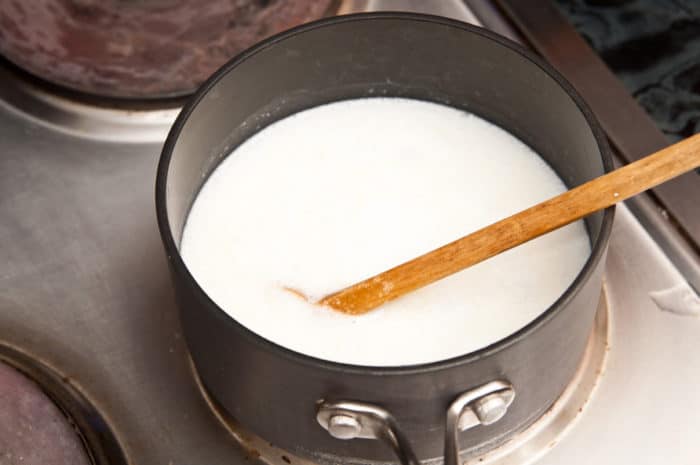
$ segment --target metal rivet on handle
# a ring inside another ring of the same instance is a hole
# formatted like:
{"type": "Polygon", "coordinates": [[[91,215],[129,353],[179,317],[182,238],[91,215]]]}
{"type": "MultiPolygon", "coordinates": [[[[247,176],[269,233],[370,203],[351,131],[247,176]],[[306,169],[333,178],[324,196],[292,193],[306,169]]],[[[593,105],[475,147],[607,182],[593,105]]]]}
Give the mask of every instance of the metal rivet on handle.
{"type": "Polygon", "coordinates": [[[357,419],[351,416],[338,414],[331,417],[328,422],[328,431],[330,435],[338,439],[342,439],[346,440],[358,437],[362,429],[361,425],[357,419]]]}
{"type": "Polygon", "coordinates": [[[488,425],[494,423],[502,418],[515,397],[515,392],[512,385],[508,381],[496,380],[472,389],[459,395],[449,406],[446,417],[444,460],[444,465],[460,465],[460,455],[459,432],[481,425],[488,425]]]}
{"type": "Polygon", "coordinates": [[[346,440],[358,438],[380,440],[392,448],[396,454],[399,461],[402,465],[421,465],[414,453],[410,444],[390,412],[379,406],[362,402],[347,400],[329,401],[321,401],[317,408],[317,421],[334,438],[346,440]]]}
{"type": "Polygon", "coordinates": [[[506,413],[508,406],[508,401],[502,393],[498,392],[483,397],[475,401],[472,407],[481,424],[486,425],[494,423],[502,418],[506,413]]]}

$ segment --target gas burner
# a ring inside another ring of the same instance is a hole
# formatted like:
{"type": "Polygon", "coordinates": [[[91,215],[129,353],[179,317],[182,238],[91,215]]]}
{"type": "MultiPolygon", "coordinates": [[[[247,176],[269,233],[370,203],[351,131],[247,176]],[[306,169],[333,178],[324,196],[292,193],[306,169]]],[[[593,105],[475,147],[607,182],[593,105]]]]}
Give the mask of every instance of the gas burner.
{"type": "Polygon", "coordinates": [[[5,345],[0,345],[0,381],[4,381],[0,390],[0,399],[16,405],[5,405],[5,412],[12,416],[6,421],[0,421],[0,426],[11,428],[16,435],[3,435],[0,439],[0,463],[19,463],[23,461],[27,463],[59,464],[70,463],[77,465],[126,465],[127,461],[116,439],[106,421],[85,397],[73,386],[70,378],[59,374],[31,356],[5,345]]]}
{"type": "Polygon", "coordinates": [[[53,464],[70,462],[76,465],[89,465],[89,459],[81,440],[70,422],[52,400],[48,398],[36,384],[17,370],[4,363],[0,363],[0,462],[25,461],[29,463],[38,463],[53,464]]]}
{"type": "Polygon", "coordinates": [[[201,2],[186,0],[37,0],[29,2],[21,0],[0,1],[0,53],[20,67],[45,80],[78,91],[108,97],[145,99],[179,96],[191,93],[215,70],[232,57],[257,41],[295,25],[317,19],[337,11],[337,0],[320,0],[312,2],[301,0],[212,0],[201,2]]]}
{"type": "MultiPolygon", "coordinates": [[[[516,464],[523,465],[534,462],[555,446],[585,413],[587,407],[605,370],[610,341],[609,315],[610,309],[605,288],[599,303],[594,323],[583,358],[576,373],[563,393],[550,409],[523,431],[517,434],[505,443],[491,450],[474,450],[463,453],[463,465],[503,465],[516,464]]],[[[276,446],[246,429],[220,405],[203,384],[194,364],[190,358],[190,367],[197,385],[214,415],[240,446],[249,459],[255,459],[265,465],[335,465],[341,463],[348,465],[366,465],[370,463],[378,463],[359,459],[355,462],[333,456],[319,455],[309,459],[298,456],[276,446]]],[[[443,461],[442,456],[422,463],[426,465],[440,465],[443,461]]]]}

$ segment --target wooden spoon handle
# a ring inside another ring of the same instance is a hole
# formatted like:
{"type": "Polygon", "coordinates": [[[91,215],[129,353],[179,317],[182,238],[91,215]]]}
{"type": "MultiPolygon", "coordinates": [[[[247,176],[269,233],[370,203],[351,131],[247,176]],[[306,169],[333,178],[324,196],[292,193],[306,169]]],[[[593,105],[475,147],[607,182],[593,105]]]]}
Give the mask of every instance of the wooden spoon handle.
{"type": "Polygon", "coordinates": [[[700,133],[621,168],[597,178],[557,196],[497,222],[457,240],[368,279],[322,298],[318,303],[349,314],[362,314],[380,305],[542,235],[566,225],[599,210],[606,208],[677,176],[700,166],[700,133]]]}

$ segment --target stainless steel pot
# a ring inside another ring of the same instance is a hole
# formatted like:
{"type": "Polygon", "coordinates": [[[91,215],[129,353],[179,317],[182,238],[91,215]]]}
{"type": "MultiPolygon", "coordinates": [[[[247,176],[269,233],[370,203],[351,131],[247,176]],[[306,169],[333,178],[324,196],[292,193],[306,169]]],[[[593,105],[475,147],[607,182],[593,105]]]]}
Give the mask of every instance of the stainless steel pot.
{"type": "Polygon", "coordinates": [[[601,291],[602,266],[614,211],[610,210],[586,218],[593,253],[581,272],[559,300],[523,329],[479,351],[435,363],[402,367],[361,367],[329,362],[292,352],[247,330],[214,304],[189,273],[177,250],[189,208],[206,178],[232,149],[272,122],[302,109],[337,100],[381,95],[407,97],[443,103],[478,114],[517,135],[545,158],[570,187],[584,182],[612,168],[607,146],[596,122],[575,91],[554,70],[518,46],[487,31],[448,19],[413,14],[381,13],[332,18],[293,29],[257,45],[233,59],[204,84],[177,119],[164,146],[156,186],[157,215],[176,290],[184,333],[193,359],[204,384],[223,407],[249,429],[283,449],[311,458],[374,461],[395,459],[392,450],[380,441],[344,438],[375,437],[390,443],[404,463],[442,456],[445,449],[447,462],[456,463],[456,450],[471,452],[496,446],[537,419],[559,396],[579,364],[601,291]]]}

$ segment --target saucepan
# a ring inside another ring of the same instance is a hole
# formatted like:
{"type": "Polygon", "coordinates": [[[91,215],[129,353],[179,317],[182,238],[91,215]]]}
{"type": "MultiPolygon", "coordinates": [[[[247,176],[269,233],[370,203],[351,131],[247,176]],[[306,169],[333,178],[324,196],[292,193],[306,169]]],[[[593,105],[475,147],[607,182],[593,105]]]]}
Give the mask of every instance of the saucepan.
{"type": "Polygon", "coordinates": [[[379,95],[411,98],[446,104],[476,114],[503,127],[533,148],[548,162],[570,188],[611,170],[611,157],[600,128],[579,95],[554,69],[516,44],[483,29],[444,18],[404,13],[375,13],[330,18],[292,29],[253,46],[226,64],[203,85],[178,116],[164,146],[157,175],[156,192],[157,218],[171,271],[185,337],[198,374],[211,395],[242,425],[271,443],[303,457],[341,462],[397,461],[408,463],[445,456],[446,461],[456,464],[456,456],[495,447],[539,418],[566,388],[582,357],[600,296],[604,259],[613,218],[612,208],[585,218],[592,249],[589,260],[561,297],[526,327],[483,349],[451,359],[418,365],[394,367],[367,367],[330,362],[288,350],[249,331],[217,306],[198,285],[180,256],[179,245],[189,209],[207,177],[234,148],[266,126],[293,113],[328,102],[379,95]]]}

